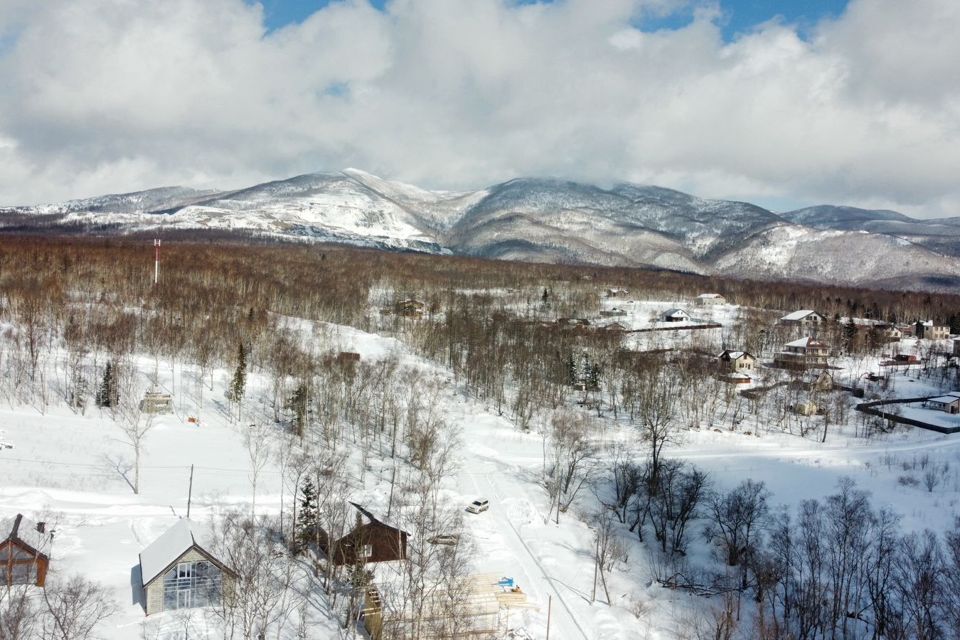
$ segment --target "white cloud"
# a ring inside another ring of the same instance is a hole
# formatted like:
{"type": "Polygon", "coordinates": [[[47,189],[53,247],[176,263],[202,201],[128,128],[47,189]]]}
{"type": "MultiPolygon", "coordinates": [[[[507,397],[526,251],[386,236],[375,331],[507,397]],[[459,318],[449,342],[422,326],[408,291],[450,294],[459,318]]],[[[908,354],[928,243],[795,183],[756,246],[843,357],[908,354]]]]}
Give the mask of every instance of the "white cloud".
{"type": "Polygon", "coordinates": [[[653,182],[706,196],[789,201],[879,204],[922,215],[960,215],[960,144],[960,41],[950,36],[960,28],[960,4],[952,0],[853,0],[844,16],[822,24],[805,40],[789,25],[772,21],[728,44],[721,39],[716,2],[699,2],[694,23],[681,30],[644,33],[633,26],[644,13],[663,14],[691,0],[565,0],[550,4],[517,4],[512,0],[393,0],[384,14],[360,0],[333,3],[300,24],[266,33],[261,8],[238,0],[51,0],[41,3],[0,0],[0,71],[0,151],[0,203],[35,202],[169,184],[233,186],[296,173],[356,166],[391,177],[434,187],[475,187],[521,175],[553,175],[606,183],[624,179],[653,182]]]}

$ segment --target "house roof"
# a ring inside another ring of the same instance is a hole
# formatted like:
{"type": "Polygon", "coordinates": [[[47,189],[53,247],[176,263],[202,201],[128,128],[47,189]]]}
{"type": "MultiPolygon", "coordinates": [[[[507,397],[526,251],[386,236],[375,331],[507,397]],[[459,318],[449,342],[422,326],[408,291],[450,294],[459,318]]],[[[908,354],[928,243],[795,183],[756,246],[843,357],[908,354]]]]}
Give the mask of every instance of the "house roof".
{"type": "Polygon", "coordinates": [[[685,310],[678,308],[672,308],[667,310],[662,314],[666,317],[677,315],[689,315],[685,310]]]}
{"type": "Polygon", "coordinates": [[[800,339],[789,342],[785,344],[785,347],[791,347],[808,348],[812,346],[826,346],[825,343],[818,341],[812,337],[805,337],[800,339]]]}
{"type": "Polygon", "coordinates": [[[715,299],[724,297],[720,294],[714,293],[705,293],[697,295],[697,298],[706,299],[715,299]]]}
{"type": "Polygon", "coordinates": [[[960,397],[955,396],[951,395],[947,395],[928,399],[928,402],[932,402],[942,404],[951,404],[956,402],[960,402],[960,397]]]}
{"type": "Polygon", "coordinates": [[[354,502],[348,502],[367,519],[370,524],[381,524],[392,529],[405,533],[403,530],[380,519],[374,515],[368,510],[362,506],[354,502]]]}
{"type": "Polygon", "coordinates": [[[798,310],[793,312],[782,317],[781,320],[796,321],[804,319],[812,314],[816,314],[815,310],[798,310]]]}
{"type": "Polygon", "coordinates": [[[4,536],[0,541],[3,541],[14,538],[27,545],[37,552],[43,555],[52,537],[52,531],[48,530],[45,534],[38,531],[38,523],[26,518],[21,513],[13,517],[0,518],[0,535],[4,536]]]}
{"type": "Polygon", "coordinates": [[[191,548],[196,548],[213,561],[222,569],[231,573],[235,573],[215,559],[199,542],[195,523],[183,517],[140,553],[142,584],[146,585],[160,575],[191,548]]]}
{"type": "Polygon", "coordinates": [[[725,350],[717,356],[722,357],[726,354],[731,360],[735,360],[745,356],[753,357],[752,355],[744,351],[725,350]]]}

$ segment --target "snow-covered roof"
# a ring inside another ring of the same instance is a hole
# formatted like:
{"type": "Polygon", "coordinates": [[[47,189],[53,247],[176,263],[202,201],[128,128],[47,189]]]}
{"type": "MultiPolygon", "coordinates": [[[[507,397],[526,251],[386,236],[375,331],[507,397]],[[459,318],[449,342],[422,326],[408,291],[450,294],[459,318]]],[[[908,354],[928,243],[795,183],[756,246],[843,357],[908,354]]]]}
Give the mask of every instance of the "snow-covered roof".
{"type": "Polygon", "coordinates": [[[782,317],[781,320],[792,321],[796,321],[801,320],[812,314],[816,314],[815,310],[798,310],[793,312],[782,317]]]}
{"type": "Polygon", "coordinates": [[[928,402],[936,403],[941,404],[951,404],[960,401],[960,397],[952,395],[947,395],[928,399],[928,402]]]}
{"type": "Polygon", "coordinates": [[[697,295],[697,298],[702,299],[715,299],[724,297],[719,294],[715,293],[705,293],[697,295]]]}
{"type": "Polygon", "coordinates": [[[688,316],[689,315],[685,310],[678,308],[673,308],[666,310],[663,314],[664,317],[669,317],[673,316],[678,315],[688,316]]]}
{"type": "Polygon", "coordinates": [[[722,357],[725,353],[731,360],[735,360],[745,356],[749,356],[752,357],[748,352],[742,351],[725,350],[725,351],[718,355],[718,357],[722,357]]]}
{"type": "Polygon", "coordinates": [[[202,548],[195,534],[195,523],[188,519],[184,518],[179,520],[158,538],[140,553],[141,572],[143,585],[146,585],[162,573],[166,568],[194,546],[202,548]]]}
{"type": "Polygon", "coordinates": [[[805,337],[803,338],[786,343],[785,347],[792,347],[807,348],[811,346],[825,346],[824,344],[811,337],[805,337]]]}
{"type": "Polygon", "coordinates": [[[39,552],[44,554],[52,536],[52,531],[44,524],[44,532],[40,532],[40,524],[24,517],[21,513],[13,517],[0,518],[0,541],[15,537],[39,552]]]}

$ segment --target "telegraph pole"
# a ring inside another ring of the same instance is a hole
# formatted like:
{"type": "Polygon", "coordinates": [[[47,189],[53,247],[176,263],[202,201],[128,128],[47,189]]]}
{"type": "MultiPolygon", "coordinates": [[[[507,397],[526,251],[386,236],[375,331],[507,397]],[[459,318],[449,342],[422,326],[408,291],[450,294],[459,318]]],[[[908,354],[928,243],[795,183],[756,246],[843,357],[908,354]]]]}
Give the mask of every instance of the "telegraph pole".
{"type": "Polygon", "coordinates": [[[194,466],[195,465],[191,464],[190,471],[189,485],[188,492],[188,497],[187,512],[186,516],[189,520],[191,507],[192,499],[192,489],[194,470],[194,466]]]}
{"type": "Polygon", "coordinates": [[[161,240],[159,239],[154,239],[155,255],[155,271],[154,284],[157,285],[158,283],[159,269],[159,263],[161,240]]]}

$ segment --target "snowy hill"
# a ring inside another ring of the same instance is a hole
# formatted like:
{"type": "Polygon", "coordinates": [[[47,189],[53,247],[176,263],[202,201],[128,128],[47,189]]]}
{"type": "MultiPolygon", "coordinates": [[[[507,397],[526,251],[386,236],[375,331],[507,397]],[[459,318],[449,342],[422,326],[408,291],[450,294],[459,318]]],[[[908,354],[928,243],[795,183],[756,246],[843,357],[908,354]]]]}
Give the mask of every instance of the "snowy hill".
{"type": "Polygon", "coordinates": [[[308,174],[233,191],[214,192],[172,187],[37,206],[0,209],[0,226],[17,231],[69,229],[114,234],[193,230],[263,237],[346,243],[354,245],[532,261],[654,267],[707,274],[716,273],[774,279],[804,279],[840,283],[924,283],[935,288],[953,288],[960,277],[960,219],[919,220],[891,211],[877,211],[826,205],[777,214],[750,203],[704,199],[662,187],[620,184],[611,188],[554,179],[519,178],[476,191],[456,192],[433,191],[381,178],[354,168],[341,172],[308,174]]]}

